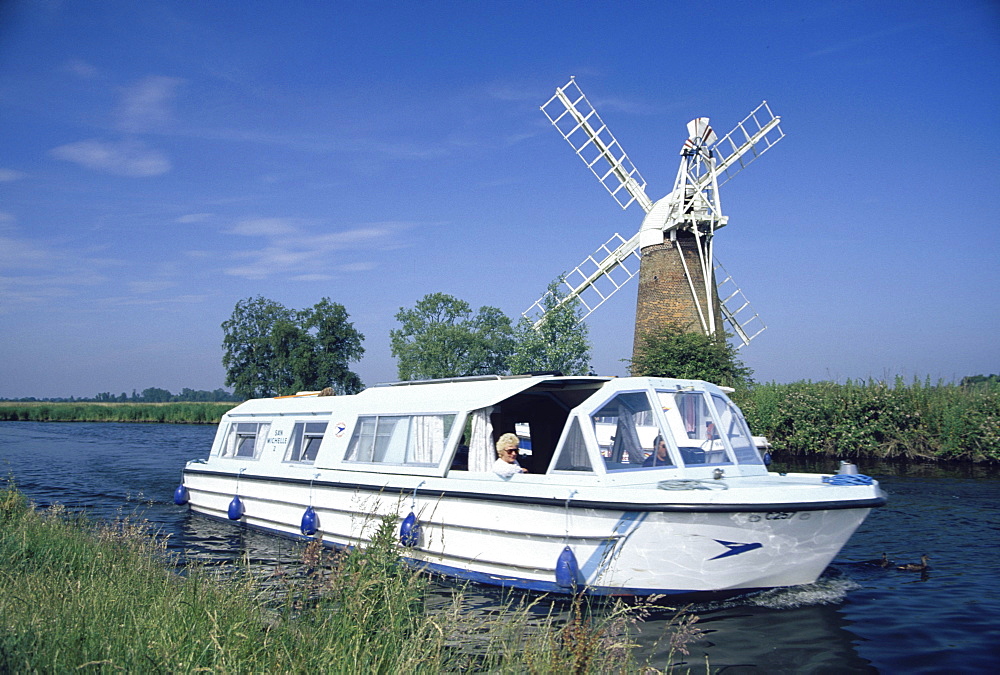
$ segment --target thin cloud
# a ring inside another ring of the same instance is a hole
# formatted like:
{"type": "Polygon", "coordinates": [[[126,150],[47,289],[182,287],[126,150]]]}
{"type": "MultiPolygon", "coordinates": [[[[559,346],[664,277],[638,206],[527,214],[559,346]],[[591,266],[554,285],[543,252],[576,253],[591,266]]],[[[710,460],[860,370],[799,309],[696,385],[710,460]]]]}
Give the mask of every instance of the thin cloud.
{"type": "Polygon", "coordinates": [[[54,300],[78,296],[83,287],[93,287],[109,281],[108,277],[98,272],[81,267],[77,270],[69,270],[54,274],[27,274],[0,276],[0,314],[7,313],[18,307],[33,307],[54,300]]]}
{"type": "Polygon", "coordinates": [[[100,74],[98,69],[91,64],[81,59],[72,59],[65,63],[66,70],[82,79],[88,80],[96,78],[100,74]]]}
{"type": "Polygon", "coordinates": [[[536,101],[540,98],[538,89],[534,87],[519,86],[508,84],[495,83],[486,87],[486,95],[495,100],[506,102],[532,102],[536,101]]]}
{"type": "Polygon", "coordinates": [[[181,305],[190,305],[203,302],[211,297],[207,294],[186,294],[173,296],[162,296],[153,298],[145,296],[112,296],[100,299],[95,302],[98,307],[114,308],[121,307],[138,307],[136,306],[159,308],[181,305]]]}
{"type": "Polygon", "coordinates": [[[0,236],[0,269],[8,270],[15,269],[47,268],[57,261],[53,253],[40,247],[29,241],[12,237],[6,237],[0,236]]]}
{"type": "MultiPolygon", "coordinates": [[[[290,279],[302,281],[327,281],[335,274],[351,273],[367,271],[376,267],[372,262],[343,261],[344,251],[369,248],[396,239],[399,231],[406,228],[406,223],[382,223],[324,234],[311,234],[298,231],[272,233],[268,244],[262,248],[235,252],[233,258],[237,263],[224,269],[224,274],[250,279],[263,279],[280,275],[290,279]]],[[[285,219],[262,219],[257,221],[246,221],[242,225],[245,233],[264,234],[259,227],[247,223],[277,221],[277,226],[291,227],[285,219]]]]}
{"type": "Polygon", "coordinates": [[[119,126],[124,130],[130,132],[140,132],[163,127],[173,121],[173,103],[178,88],[185,81],[179,78],[162,76],[149,76],[124,90],[118,112],[119,126]]]}
{"type": "Polygon", "coordinates": [[[175,219],[175,222],[185,224],[203,222],[211,218],[214,214],[206,213],[195,213],[193,214],[186,214],[175,219]]]}
{"type": "Polygon", "coordinates": [[[176,282],[166,281],[131,281],[127,283],[128,288],[134,293],[143,294],[153,293],[177,286],[176,282]]]}
{"type": "Polygon", "coordinates": [[[329,281],[335,278],[333,275],[325,274],[317,274],[306,274],[289,277],[293,281],[314,282],[329,281]]]}
{"type": "Polygon", "coordinates": [[[24,178],[27,174],[16,170],[4,168],[0,168],[0,182],[12,182],[24,178]]]}
{"type": "Polygon", "coordinates": [[[160,151],[150,148],[138,141],[107,142],[96,139],[89,139],[53,148],[49,153],[55,158],[75,163],[86,168],[115,175],[134,177],[146,177],[159,175],[169,172],[172,167],[168,158],[160,151]]]}
{"type": "Polygon", "coordinates": [[[294,233],[298,231],[292,219],[282,218],[261,218],[257,219],[244,220],[226,231],[232,234],[237,234],[247,236],[276,236],[294,233]]]}
{"type": "Polygon", "coordinates": [[[811,52],[806,55],[807,58],[814,58],[827,56],[858,48],[861,45],[881,41],[887,37],[895,34],[908,31],[920,25],[920,22],[907,22],[858,36],[811,52]]]}
{"type": "Polygon", "coordinates": [[[338,269],[343,272],[358,272],[369,271],[375,268],[377,264],[370,262],[358,262],[341,265],[338,269]]]}
{"type": "Polygon", "coordinates": [[[53,300],[79,296],[84,288],[96,286],[108,282],[110,277],[101,270],[121,267],[122,260],[94,257],[74,246],[63,248],[46,243],[33,241],[27,238],[12,235],[0,237],[0,269],[5,272],[0,278],[0,314],[11,311],[14,307],[39,305],[53,300]]]}

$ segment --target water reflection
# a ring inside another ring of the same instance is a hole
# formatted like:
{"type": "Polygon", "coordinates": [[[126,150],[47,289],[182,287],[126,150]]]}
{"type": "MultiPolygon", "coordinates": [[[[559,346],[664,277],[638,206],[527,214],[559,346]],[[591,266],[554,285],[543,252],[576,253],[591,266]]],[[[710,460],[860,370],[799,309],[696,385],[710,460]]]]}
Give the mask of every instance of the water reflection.
{"type": "MultiPolygon", "coordinates": [[[[705,632],[704,639],[690,647],[691,655],[683,661],[686,666],[697,667],[708,661],[713,671],[740,672],[747,670],[772,673],[789,672],[878,672],[870,663],[856,652],[855,643],[861,638],[850,630],[850,623],[839,609],[848,592],[859,587],[854,581],[832,569],[815,584],[788,589],[769,591],[724,603],[690,607],[686,610],[699,616],[699,624],[705,632]]],[[[665,657],[668,647],[646,637],[647,632],[656,632],[656,622],[645,622],[640,626],[643,636],[642,645],[653,644],[653,660],[665,657]]]]}

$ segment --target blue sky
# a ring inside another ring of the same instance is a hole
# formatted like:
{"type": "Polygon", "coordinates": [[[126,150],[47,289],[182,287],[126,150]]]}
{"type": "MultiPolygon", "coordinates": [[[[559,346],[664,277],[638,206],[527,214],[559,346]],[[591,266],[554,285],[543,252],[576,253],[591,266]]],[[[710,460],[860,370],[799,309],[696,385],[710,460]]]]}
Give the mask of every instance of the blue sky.
{"type": "MultiPolygon", "coordinates": [[[[716,236],[716,252],[770,328],[740,353],[761,381],[924,376],[949,379],[1000,371],[1000,225],[1000,5],[986,0],[942,2],[411,2],[407,3],[167,2],[16,0],[0,6],[0,397],[89,395],[150,387],[212,389],[224,385],[220,326],[240,298],[262,295],[299,309],[327,297],[346,306],[368,352],[356,369],[367,384],[396,379],[388,338],[397,310],[439,290],[517,317],[559,273],[570,270],[615,232],[630,236],[642,221],[638,206],[622,212],[537,108],[573,75],[645,177],[654,200],[670,190],[689,118],[706,115],[724,133],[764,98],[782,119],[786,138],[720,192],[730,224],[716,236]]],[[[634,281],[588,319],[598,373],[622,374],[631,348],[636,286],[634,281]]]]}

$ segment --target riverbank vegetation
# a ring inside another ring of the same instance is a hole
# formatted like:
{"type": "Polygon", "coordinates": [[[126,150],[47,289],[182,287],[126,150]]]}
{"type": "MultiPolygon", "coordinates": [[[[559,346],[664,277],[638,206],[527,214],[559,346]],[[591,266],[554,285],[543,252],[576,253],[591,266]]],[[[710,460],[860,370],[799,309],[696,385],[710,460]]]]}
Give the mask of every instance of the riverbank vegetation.
{"type": "Polygon", "coordinates": [[[0,496],[0,672],[73,672],[81,669],[134,672],[443,672],[632,672],[651,668],[670,669],[670,660],[687,652],[686,645],[702,637],[693,617],[680,618],[664,636],[667,664],[635,663],[629,634],[643,609],[613,605],[594,613],[581,598],[558,611],[544,609],[541,599],[513,602],[494,611],[468,608],[458,591],[450,604],[430,612],[426,603],[427,577],[398,563],[395,519],[382,520],[372,544],[365,550],[336,556],[315,543],[304,545],[300,569],[277,569],[265,577],[247,571],[222,574],[218,568],[189,566],[182,577],[169,569],[164,538],[149,535],[143,522],[126,516],[113,523],[91,523],[78,516],[70,517],[57,505],[40,511],[9,483],[0,496]]]}
{"type": "MultiPolygon", "coordinates": [[[[754,433],[768,437],[777,453],[800,457],[873,458],[893,460],[1000,462],[1000,381],[966,379],[965,384],[932,384],[926,380],[907,383],[898,378],[892,385],[879,381],[768,383],[739,388],[732,396],[744,411],[754,433]]],[[[46,421],[216,423],[236,403],[85,403],[0,401],[0,421],[46,421]]]]}
{"type": "Polygon", "coordinates": [[[151,403],[174,402],[240,402],[245,400],[221,388],[212,391],[183,388],[178,394],[174,394],[168,390],[155,387],[149,387],[139,392],[133,390],[131,396],[124,392],[117,396],[109,392],[101,392],[92,397],[54,397],[38,398],[34,397],[0,398],[0,401],[27,402],[100,402],[105,403],[114,402],[151,403]]]}
{"type": "Polygon", "coordinates": [[[0,421],[119,422],[144,422],[210,424],[218,423],[223,414],[235,406],[236,402],[202,402],[150,403],[96,403],[64,402],[22,402],[0,401],[0,421]]]}
{"type": "Polygon", "coordinates": [[[869,458],[913,460],[1000,462],[1000,383],[994,378],[965,378],[961,384],[931,383],[928,379],[909,382],[897,377],[892,384],[881,381],[810,382],[755,384],[732,395],[742,408],[754,433],[767,436],[778,453],[799,456],[834,456],[840,458],[869,458]]]}

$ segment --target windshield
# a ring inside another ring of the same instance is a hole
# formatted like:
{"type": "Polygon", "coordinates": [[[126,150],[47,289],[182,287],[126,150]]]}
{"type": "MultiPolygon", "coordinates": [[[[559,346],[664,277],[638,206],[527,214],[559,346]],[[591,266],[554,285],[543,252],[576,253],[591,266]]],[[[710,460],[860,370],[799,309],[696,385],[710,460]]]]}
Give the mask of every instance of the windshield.
{"type": "Polygon", "coordinates": [[[657,395],[670,429],[670,437],[677,446],[681,459],[685,465],[728,464],[732,463],[704,392],[689,390],[674,391],[658,390],[657,395]]]}
{"type": "Polygon", "coordinates": [[[712,398],[719,422],[719,430],[722,435],[728,438],[737,462],[741,464],[763,464],[763,461],[754,443],[742,413],[736,405],[720,396],[712,394],[712,398]]]}
{"type": "Polygon", "coordinates": [[[644,392],[626,392],[618,394],[593,414],[591,418],[605,464],[608,471],[619,471],[676,465],[659,426],[648,395],[644,392]]]}

